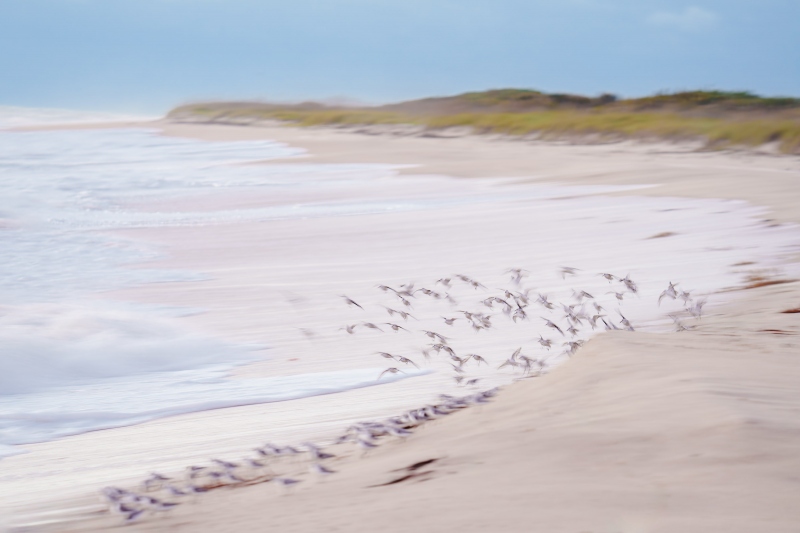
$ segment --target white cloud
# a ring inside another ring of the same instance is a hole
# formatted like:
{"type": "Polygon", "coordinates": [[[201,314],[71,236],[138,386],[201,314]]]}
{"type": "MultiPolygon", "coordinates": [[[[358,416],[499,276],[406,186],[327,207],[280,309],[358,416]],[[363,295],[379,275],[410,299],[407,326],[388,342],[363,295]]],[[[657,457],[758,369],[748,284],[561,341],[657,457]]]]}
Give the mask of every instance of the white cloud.
{"type": "Polygon", "coordinates": [[[671,12],[661,11],[654,13],[648,18],[648,22],[655,25],[666,27],[676,28],[683,31],[700,31],[714,26],[718,18],[715,13],[706,9],[695,6],[690,6],[679,12],[671,12]]]}

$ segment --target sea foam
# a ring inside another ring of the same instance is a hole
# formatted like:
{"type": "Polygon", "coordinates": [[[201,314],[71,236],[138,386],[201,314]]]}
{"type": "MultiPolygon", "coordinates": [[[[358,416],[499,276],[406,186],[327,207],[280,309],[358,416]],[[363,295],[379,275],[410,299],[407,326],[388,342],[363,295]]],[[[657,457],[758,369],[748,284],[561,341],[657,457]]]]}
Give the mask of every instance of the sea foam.
{"type": "Polygon", "coordinates": [[[55,108],[36,108],[12,106],[0,106],[0,129],[67,124],[104,123],[126,121],[138,121],[153,120],[160,117],[153,115],[141,115],[92,111],[86,111],[55,108]]]}
{"type": "Polygon", "coordinates": [[[240,347],[231,346],[222,341],[179,329],[160,317],[146,317],[143,313],[125,312],[98,305],[85,307],[50,304],[0,308],[0,395],[29,393],[57,386],[82,385],[105,379],[145,373],[179,371],[215,364],[232,364],[247,360],[247,352],[240,347]]]}

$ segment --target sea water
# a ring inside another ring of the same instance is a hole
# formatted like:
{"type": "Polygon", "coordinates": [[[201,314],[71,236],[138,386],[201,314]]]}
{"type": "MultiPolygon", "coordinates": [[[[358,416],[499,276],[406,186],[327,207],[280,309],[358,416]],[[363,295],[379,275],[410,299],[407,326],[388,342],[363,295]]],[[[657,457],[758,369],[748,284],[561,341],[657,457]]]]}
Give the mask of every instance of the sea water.
{"type": "MultiPolygon", "coordinates": [[[[0,391],[0,437],[0,454],[20,451],[7,445],[30,443],[192,411],[296,398],[373,385],[376,368],[300,376],[230,381],[226,377],[231,367],[252,361],[251,346],[235,344],[182,329],[173,318],[196,310],[122,304],[92,297],[100,291],[149,283],[203,280],[200,272],[131,268],[125,266],[158,257],[158,252],[139,243],[109,236],[101,231],[115,228],[213,224],[245,219],[347,213],[348,207],[287,206],[266,210],[196,213],[137,212],[124,209],[122,203],[225,188],[304,186],[290,170],[272,178],[239,163],[297,155],[303,151],[270,141],[217,143],[163,137],[153,129],[58,131],[0,131],[0,391]]],[[[33,111],[33,122],[109,118],[105,116],[33,111]]],[[[344,167],[319,171],[330,181],[345,175],[348,181],[369,174],[369,169],[344,167]]],[[[24,110],[16,107],[5,125],[26,125],[24,110]]],[[[369,212],[382,207],[365,205],[360,208],[369,212]]]]}

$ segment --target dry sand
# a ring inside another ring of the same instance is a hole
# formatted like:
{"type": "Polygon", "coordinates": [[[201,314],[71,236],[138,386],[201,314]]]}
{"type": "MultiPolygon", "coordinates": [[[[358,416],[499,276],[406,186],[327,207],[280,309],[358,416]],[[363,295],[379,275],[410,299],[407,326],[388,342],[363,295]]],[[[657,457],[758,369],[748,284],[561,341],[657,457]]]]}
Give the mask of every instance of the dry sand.
{"type": "MultiPolygon", "coordinates": [[[[589,342],[572,360],[546,376],[508,386],[491,404],[462,412],[426,426],[405,442],[383,446],[364,459],[345,454],[330,465],[341,472],[317,483],[307,482],[287,496],[264,484],[213,492],[162,517],[129,526],[130,531],[548,531],[582,532],[739,531],[797,531],[800,526],[800,378],[800,313],[783,312],[800,306],[800,282],[787,282],[740,290],[735,301],[716,308],[697,330],[671,335],[640,333],[603,334],[589,342]],[[409,466],[432,458],[436,461],[410,471],[409,466]]],[[[589,146],[558,145],[469,137],[456,139],[372,136],[329,130],[161,124],[166,134],[212,139],[276,139],[309,149],[312,162],[418,164],[402,172],[470,177],[490,176],[573,184],[664,184],[627,194],[739,199],[770,208],[775,221],[800,223],[800,160],[744,154],[695,153],[681,146],[620,144],[589,146]]],[[[118,526],[118,520],[103,515],[72,525],[54,526],[58,531],[99,531],[118,526]]]]}
{"type": "Polygon", "coordinates": [[[800,158],[793,156],[769,156],[747,151],[701,152],[692,144],[626,142],[595,145],[529,141],[501,136],[475,136],[444,137],[369,135],[330,128],[247,127],[221,125],[165,124],[153,123],[167,134],[210,140],[251,140],[267,138],[306,148],[310,155],[302,160],[317,163],[364,163],[410,165],[402,174],[434,174],[458,177],[518,177],[522,180],[566,184],[599,185],[637,185],[658,183],[659,187],[646,191],[648,195],[706,198],[743,199],[755,205],[770,207],[776,220],[800,222],[797,201],[800,197],[800,158]]]}

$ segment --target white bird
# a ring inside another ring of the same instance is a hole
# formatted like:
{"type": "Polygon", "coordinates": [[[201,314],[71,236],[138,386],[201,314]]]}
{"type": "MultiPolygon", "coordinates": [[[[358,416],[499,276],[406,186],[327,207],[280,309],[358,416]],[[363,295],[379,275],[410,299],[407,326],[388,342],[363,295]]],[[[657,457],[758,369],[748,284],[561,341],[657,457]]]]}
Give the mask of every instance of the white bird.
{"type": "Polygon", "coordinates": [[[318,463],[314,462],[309,467],[311,472],[322,476],[331,474],[336,473],[336,471],[328,468],[318,463]]]}
{"type": "Polygon", "coordinates": [[[547,348],[549,350],[552,344],[552,341],[548,339],[544,339],[540,334],[540,336],[538,340],[539,344],[547,348]]]}
{"type": "Polygon", "coordinates": [[[629,274],[625,276],[627,277],[621,278],[619,279],[626,287],[629,291],[635,294],[639,293],[638,292],[638,288],[634,281],[630,279],[629,274]]]}
{"type": "Polygon", "coordinates": [[[274,477],[271,481],[280,485],[285,488],[288,488],[296,484],[301,482],[301,480],[283,477],[274,477]]]}
{"type": "Polygon", "coordinates": [[[399,369],[395,367],[390,367],[382,372],[378,377],[376,381],[380,380],[383,376],[384,374],[388,373],[392,374],[401,373],[405,373],[399,369]]]}
{"type": "Polygon", "coordinates": [[[617,279],[616,276],[613,275],[608,273],[599,273],[598,275],[603,277],[611,283],[612,282],[617,279]]]}
{"type": "Polygon", "coordinates": [[[571,275],[575,276],[576,275],[576,271],[580,270],[578,269],[573,267],[561,266],[560,268],[560,272],[563,280],[567,275],[571,275]]]}
{"type": "Polygon", "coordinates": [[[539,317],[542,318],[545,322],[546,326],[556,330],[564,336],[564,333],[559,326],[554,323],[548,319],[547,319],[543,317],[539,317]]]}
{"type": "Polygon", "coordinates": [[[554,305],[548,300],[548,296],[547,295],[539,294],[537,300],[538,303],[544,307],[548,309],[553,309],[554,305]]]}
{"type": "Polygon", "coordinates": [[[503,368],[506,366],[510,366],[515,367],[519,366],[519,363],[515,360],[516,359],[512,356],[501,364],[498,368],[498,370],[503,368]]]}
{"type": "Polygon", "coordinates": [[[511,274],[511,281],[516,285],[520,284],[522,278],[528,275],[528,271],[521,268],[511,268],[505,272],[511,274]]]}
{"type": "Polygon", "coordinates": [[[419,369],[419,366],[411,360],[410,359],[403,356],[400,356],[395,359],[399,362],[406,364],[410,364],[414,366],[419,369]]]}
{"type": "Polygon", "coordinates": [[[701,300],[697,301],[695,305],[686,309],[693,317],[700,318],[702,315],[702,309],[706,302],[706,298],[701,300]]]}
{"type": "Polygon", "coordinates": [[[441,335],[435,332],[426,330],[422,331],[429,337],[434,340],[438,339],[440,343],[446,343],[448,339],[448,338],[441,335]]]}
{"type": "Polygon", "coordinates": [[[358,307],[363,310],[363,307],[353,300],[345,295],[340,295],[340,297],[344,299],[348,306],[354,306],[358,307]]]}
{"type": "Polygon", "coordinates": [[[669,281],[669,286],[660,295],[658,299],[658,303],[659,307],[663,298],[667,297],[674,300],[676,299],[678,295],[675,288],[675,284],[669,281]]]}
{"type": "Polygon", "coordinates": [[[488,365],[488,363],[485,358],[477,354],[469,354],[466,356],[466,360],[470,359],[471,358],[475,360],[478,364],[479,366],[481,362],[482,362],[488,365]]]}
{"type": "Polygon", "coordinates": [[[621,318],[621,324],[622,324],[630,331],[634,331],[633,327],[626,317],[625,317],[620,313],[618,312],[621,318]]]}

